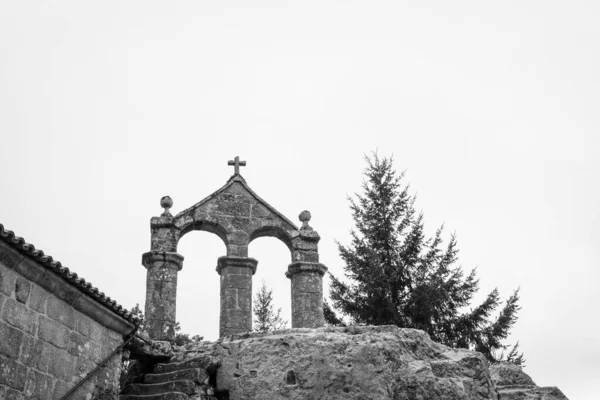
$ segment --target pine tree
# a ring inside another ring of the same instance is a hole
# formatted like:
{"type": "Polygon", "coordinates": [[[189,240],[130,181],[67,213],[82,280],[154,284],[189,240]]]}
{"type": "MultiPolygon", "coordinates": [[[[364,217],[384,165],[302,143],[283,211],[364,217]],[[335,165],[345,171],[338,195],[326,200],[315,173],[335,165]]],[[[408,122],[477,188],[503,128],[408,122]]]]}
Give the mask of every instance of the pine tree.
{"type": "MultiPolygon", "coordinates": [[[[506,359],[503,352],[509,347],[502,343],[517,320],[519,289],[515,290],[495,318],[491,316],[501,304],[498,290],[494,289],[479,306],[464,312],[479,287],[475,268],[466,277],[461,267],[456,265],[458,254],[456,235],[451,235],[447,245],[442,247],[443,226],[438,229],[433,237],[427,238],[424,232],[424,218],[422,213],[417,214],[414,207],[416,196],[409,196],[409,186],[401,184],[405,174],[396,175],[392,158],[381,158],[375,153],[372,157],[364,156],[367,163],[362,187],[364,194],[349,199],[355,229],[351,230],[351,244],[347,246],[337,243],[340,254],[345,264],[346,283],[331,275],[330,297],[334,307],[356,324],[382,325],[388,324],[425,330],[433,340],[454,347],[468,348],[481,352],[492,362],[506,359]]],[[[327,304],[324,309],[327,322],[338,326],[341,322],[327,304]]],[[[524,359],[514,346],[509,354],[510,361],[523,365],[524,359]]]]}
{"type": "Polygon", "coordinates": [[[255,316],[253,330],[263,332],[275,330],[284,329],[287,323],[281,317],[281,308],[274,312],[272,290],[262,280],[262,284],[254,299],[253,311],[255,316]]]}

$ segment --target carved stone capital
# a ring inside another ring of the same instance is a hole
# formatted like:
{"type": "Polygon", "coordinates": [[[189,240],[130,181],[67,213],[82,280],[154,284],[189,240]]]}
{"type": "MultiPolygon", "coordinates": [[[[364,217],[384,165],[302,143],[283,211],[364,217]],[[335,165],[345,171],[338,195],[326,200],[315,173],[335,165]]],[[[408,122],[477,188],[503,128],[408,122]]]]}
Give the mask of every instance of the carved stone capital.
{"type": "Polygon", "coordinates": [[[151,268],[155,266],[166,266],[175,269],[179,271],[182,269],[184,257],[176,252],[162,252],[153,251],[142,254],[142,263],[147,269],[151,268]]]}
{"type": "Polygon", "coordinates": [[[220,276],[223,268],[228,267],[234,267],[242,269],[250,269],[253,276],[256,271],[258,262],[256,259],[247,257],[222,256],[218,258],[218,263],[216,269],[220,276]]]}
{"type": "Polygon", "coordinates": [[[288,265],[288,270],[286,273],[286,277],[290,279],[292,278],[292,276],[298,273],[308,272],[311,273],[317,273],[322,277],[328,270],[326,266],[320,263],[307,262],[303,261],[298,261],[288,265]]]}

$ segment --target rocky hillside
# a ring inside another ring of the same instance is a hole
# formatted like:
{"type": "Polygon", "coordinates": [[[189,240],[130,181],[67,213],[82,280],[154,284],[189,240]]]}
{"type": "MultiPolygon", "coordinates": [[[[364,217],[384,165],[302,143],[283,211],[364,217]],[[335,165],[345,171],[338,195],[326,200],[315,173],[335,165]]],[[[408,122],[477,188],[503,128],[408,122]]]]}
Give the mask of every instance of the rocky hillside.
{"type": "Polygon", "coordinates": [[[251,333],[225,337],[214,343],[205,342],[180,349],[170,358],[170,363],[178,364],[192,360],[208,359],[214,366],[212,375],[203,384],[211,383],[216,398],[236,400],[295,399],[386,399],[403,400],[452,399],[503,400],[561,400],[566,398],[558,388],[540,388],[518,367],[504,362],[490,367],[482,354],[462,349],[452,349],[434,342],[422,331],[391,326],[306,329],[285,330],[267,334],[251,333]]]}

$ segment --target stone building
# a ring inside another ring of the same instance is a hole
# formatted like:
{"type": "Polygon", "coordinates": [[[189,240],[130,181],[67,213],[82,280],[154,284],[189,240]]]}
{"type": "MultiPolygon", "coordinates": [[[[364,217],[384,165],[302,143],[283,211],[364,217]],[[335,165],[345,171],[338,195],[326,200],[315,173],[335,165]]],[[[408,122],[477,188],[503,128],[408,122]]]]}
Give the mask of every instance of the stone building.
{"type": "Polygon", "coordinates": [[[137,321],[123,308],[83,279],[12,232],[0,226],[0,399],[38,399],[43,400],[60,399],[76,388],[69,399],[104,399],[116,398],[119,390],[119,380],[121,369],[121,347],[129,336],[134,333],[137,321]]]}

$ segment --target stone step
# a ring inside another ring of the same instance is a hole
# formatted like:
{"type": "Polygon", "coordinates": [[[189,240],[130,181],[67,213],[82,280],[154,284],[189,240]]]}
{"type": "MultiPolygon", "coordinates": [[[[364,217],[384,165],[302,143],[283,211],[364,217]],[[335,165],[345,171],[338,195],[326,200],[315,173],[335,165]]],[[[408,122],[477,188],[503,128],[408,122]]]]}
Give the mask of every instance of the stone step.
{"type": "Polygon", "coordinates": [[[179,380],[167,382],[151,384],[145,383],[135,383],[127,385],[122,392],[122,394],[141,395],[161,394],[171,392],[180,392],[188,395],[199,393],[200,389],[195,383],[190,380],[179,380]]]}
{"type": "Polygon", "coordinates": [[[188,369],[178,370],[171,372],[156,374],[146,374],[144,379],[144,383],[149,384],[164,383],[173,381],[184,380],[189,380],[193,382],[202,383],[208,383],[208,373],[204,369],[196,368],[192,368],[188,369]]]}
{"type": "Polygon", "coordinates": [[[209,356],[203,356],[181,362],[175,363],[160,363],[155,365],[153,369],[154,373],[163,373],[172,372],[178,370],[194,368],[201,368],[207,370],[209,373],[214,371],[220,364],[220,360],[216,358],[209,356]]]}
{"type": "Polygon", "coordinates": [[[173,392],[154,395],[120,395],[118,400],[218,400],[216,396],[210,395],[199,394],[191,395],[186,395],[182,393],[173,392]]]}
{"type": "Polygon", "coordinates": [[[190,400],[191,398],[187,395],[183,393],[179,392],[169,392],[165,393],[159,394],[141,395],[137,395],[129,394],[119,396],[119,400],[190,400]]]}

